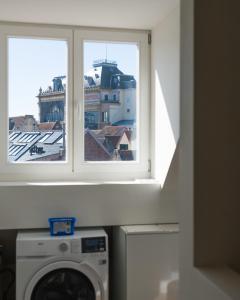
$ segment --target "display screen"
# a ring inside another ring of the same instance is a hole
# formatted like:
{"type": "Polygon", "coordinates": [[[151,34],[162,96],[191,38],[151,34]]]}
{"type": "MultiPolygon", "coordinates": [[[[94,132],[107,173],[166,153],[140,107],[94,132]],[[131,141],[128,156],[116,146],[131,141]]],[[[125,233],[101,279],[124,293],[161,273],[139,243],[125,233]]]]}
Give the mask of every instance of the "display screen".
{"type": "Polygon", "coordinates": [[[96,237],[92,238],[83,238],[82,241],[82,253],[86,253],[101,252],[105,252],[106,250],[106,242],[105,237],[96,237]]]}

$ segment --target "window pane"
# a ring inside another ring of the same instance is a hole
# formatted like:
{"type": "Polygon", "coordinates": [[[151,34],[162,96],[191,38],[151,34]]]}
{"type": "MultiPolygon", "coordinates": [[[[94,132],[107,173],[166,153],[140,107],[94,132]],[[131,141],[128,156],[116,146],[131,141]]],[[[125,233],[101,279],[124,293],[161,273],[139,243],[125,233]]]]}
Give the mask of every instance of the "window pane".
{"type": "Polygon", "coordinates": [[[84,44],[84,100],[85,132],[84,137],[85,145],[84,149],[85,153],[85,161],[132,161],[136,160],[137,149],[137,111],[138,107],[136,94],[138,83],[138,70],[139,54],[137,44],[102,42],[90,42],[86,41],[84,44]]]}
{"type": "Polygon", "coordinates": [[[55,161],[65,161],[67,148],[66,123],[67,109],[66,100],[67,80],[66,76],[67,72],[67,61],[68,55],[67,42],[47,39],[19,38],[12,37],[8,39],[9,63],[9,84],[8,88],[9,92],[8,108],[9,114],[9,146],[8,157],[9,161],[14,162],[55,161]]]}

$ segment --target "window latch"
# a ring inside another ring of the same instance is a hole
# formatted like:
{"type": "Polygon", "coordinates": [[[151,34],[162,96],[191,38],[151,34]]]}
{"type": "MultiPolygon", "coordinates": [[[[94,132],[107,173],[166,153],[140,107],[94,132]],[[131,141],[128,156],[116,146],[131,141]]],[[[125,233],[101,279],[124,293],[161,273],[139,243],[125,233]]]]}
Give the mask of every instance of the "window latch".
{"type": "Polygon", "coordinates": [[[78,119],[81,120],[82,119],[81,112],[81,106],[78,100],[77,105],[77,111],[78,119]]]}
{"type": "Polygon", "coordinates": [[[150,174],[151,170],[151,160],[149,158],[148,163],[148,171],[150,174]]]}

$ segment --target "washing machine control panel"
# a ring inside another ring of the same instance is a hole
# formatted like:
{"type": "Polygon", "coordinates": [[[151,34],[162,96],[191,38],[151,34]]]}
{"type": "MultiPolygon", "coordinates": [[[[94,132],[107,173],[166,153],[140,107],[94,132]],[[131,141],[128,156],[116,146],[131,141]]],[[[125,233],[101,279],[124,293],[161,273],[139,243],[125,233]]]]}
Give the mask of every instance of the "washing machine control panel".
{"type": "Polygon", "coordinates": [[[88,253],[105,252],[106,250],[106,238],[104,237],[91,237],[87,238],[83,238],[81,239],[82,249],[82,253],[88,253]]]}

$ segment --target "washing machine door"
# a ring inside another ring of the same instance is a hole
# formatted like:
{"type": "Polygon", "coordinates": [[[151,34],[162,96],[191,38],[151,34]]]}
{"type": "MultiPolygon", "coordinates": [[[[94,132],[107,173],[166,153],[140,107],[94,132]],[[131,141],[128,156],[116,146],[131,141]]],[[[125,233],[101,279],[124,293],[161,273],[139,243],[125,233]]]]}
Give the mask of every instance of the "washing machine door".
{"type": "Polygon", "coordinates": [[[86,264],[82,263],[77,263],[69,261],[62,261],[49,264],[37,272],[30,282],[26,290],[25,296],[24,300],[104,300],[103,288],[99,277],[93,269],[86,264]]]}

